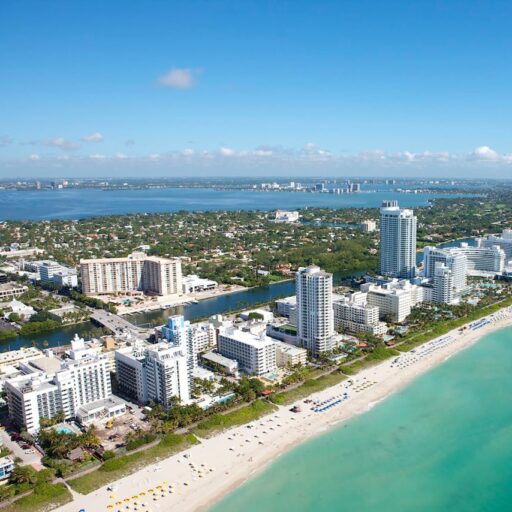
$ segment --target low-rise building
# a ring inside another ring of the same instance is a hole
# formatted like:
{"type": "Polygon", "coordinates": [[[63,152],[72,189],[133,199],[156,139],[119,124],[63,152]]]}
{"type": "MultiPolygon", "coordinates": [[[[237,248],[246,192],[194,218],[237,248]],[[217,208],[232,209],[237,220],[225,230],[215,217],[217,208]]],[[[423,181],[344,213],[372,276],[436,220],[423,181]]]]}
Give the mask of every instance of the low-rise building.
{"type": "Polygon", "coordinates": [[[273,341],[276,348],[276,363],[278,367],[290,367],[298,365],[306,365],[307,361],[307,350],[303,348],[299,347],[286,343],[278,341],[273,341]]]}
{"type": "Polygon", "coordinates": [[[237,361],[224,356],[216,352],[211,351],[205,353],[201,355],[201,359],[203,363],[206,366],[216,371],[222,371],[227,374],[237,376],[239,366],[237,361]]]}
{"type": "Polygon", "coordinates": [[[188,294],[212,290],[216,289],[218,286],[217,282],[209,279],[201,278],[196,275],[188,275],[183,277],[183,293],[188,294]]]}
{"type": "Polygon", "coordinates": [[[298,221],[299,219],[299,212],[297,211],[277,210],[275,213],[275,217],[274,222],[279,223],[293,223],[298,221]]]}
{"type": "Polygon", "coordinates": [[[0,283],[0,301],[7,299],[11,299],[19,296],[26,292],[28,288],[26,286],[20,285],[16,283],[12,283],[8,282],[9,283],[0,283]]]}
{"type": "Polygon", "coordinates": [[[10,476],[14,469],[14,461],[10,456],[0,457],[0,481],[2,481],[7,480],[10,476]]]}
{"type": "Polygon", "coordinates": [[[17,366],[19,363],[42,357],[43,355],[42,351],[34,347],[26,347],[19,349],[0,353],[0,373],[6,368],[10,366],[17,366]]]}
{"type": "Polygon", "coordinates": [[[126,413],[126,403],[117,397],[112,396],[108,398],[82,405],[77,411],[76,416],[78,421],[82,424],[87,426],[88,425],[102,423],[120,417],[126,413]]]}

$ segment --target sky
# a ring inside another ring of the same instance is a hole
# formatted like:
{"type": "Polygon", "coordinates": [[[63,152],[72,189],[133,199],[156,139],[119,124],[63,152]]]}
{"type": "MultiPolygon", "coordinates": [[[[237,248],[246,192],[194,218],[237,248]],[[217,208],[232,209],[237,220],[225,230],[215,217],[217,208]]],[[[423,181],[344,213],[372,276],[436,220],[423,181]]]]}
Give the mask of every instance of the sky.
{"type": "Polygon", "coordinates": [[[512,177],[512,3],[508,1],[447,1],[207,0],[162,1],[150,0],[1,0],[0,5],[0,178],[59,176],[276,176],[324,175],[496,177],[512,177]]]}

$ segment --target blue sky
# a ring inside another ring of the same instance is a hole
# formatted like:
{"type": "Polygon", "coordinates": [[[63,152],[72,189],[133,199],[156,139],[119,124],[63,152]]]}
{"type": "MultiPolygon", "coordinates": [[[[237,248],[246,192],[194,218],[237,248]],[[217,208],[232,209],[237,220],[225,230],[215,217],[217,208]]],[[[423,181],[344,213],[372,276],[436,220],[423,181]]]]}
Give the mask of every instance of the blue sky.
{"type": "Polygon", "coordinates": [[[508,176],[512,167],[512,85],[512,3],[503,1],[356,1],[179,1],[3,0],[0,5],[0,172],[2,177],[54,175],[141,175],[302,174],[508,176]]]}

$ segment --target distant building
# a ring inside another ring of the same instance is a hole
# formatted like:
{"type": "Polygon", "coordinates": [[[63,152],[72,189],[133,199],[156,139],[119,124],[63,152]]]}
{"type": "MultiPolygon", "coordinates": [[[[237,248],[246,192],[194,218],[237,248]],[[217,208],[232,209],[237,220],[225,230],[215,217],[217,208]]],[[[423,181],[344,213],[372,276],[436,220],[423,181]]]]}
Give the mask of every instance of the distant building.
{"type": "MultiPolygon", "coordinates": [[[[12,311],[11,312],[16,314],[20,317],[25,320],[29,320],[32,315],[36,314],[35,308],[28,306],[21,302],[15,299],[14,299],[8,304],[8,308],[12,311]]],[[[5,313],[5,317],[8,318],[11,313],[5,313]]]]}
{"type": "Polygon", "coordinates": [[[25,262],[25,268],[37,272],[41,281],[54,283],[59,286],[76,287],[78,286],[78,278],[76,269],[62,265],[52,260],[44,260],[38,261],[25,262]]]}
{"type": "Polygon", "coordinates": [[[380,272],[384,275],[410,279],[415,276],[416,264],[416,239],[417,219],[411,209],[400,209],[397,201],[384,201],[380,211],[380,272]]]}
{"type": "Polygon", "coordinates": [[[457,248],[449,248],[445,249],[428,246],[424,248],[424,277],[435,283],[436,270],[439,266],[443,266],[450,270],[452,291],[455,297],[460,297],[467,288],[468,260],[465,253],[457,248]]]}
{"type": "Polygon", "coordinates": [[[293,223],[298,221],[299,219],[299,212],[297,211],[277,210],[275,213],[275,222],[278,223],[293,223]]]}
{"type": "Polygon", "coordinates": [[[267,373],[276,369],[276,348],[273,340],[265,335],[264,333],[258,336],[250,332],[243,331],[233,328],[229,328],[220,330],[218,341],[218,352],[222,355],[226,357],[237,361],[240,369],[246,373],[256,375],[262,375],[267,373]]]}
{"type": "Polygon", "coordinates": [[[288,297],[281,299],[276,300],[276,305],[277,313],[282,316],[286,317],[290,319],[294,314],[296,310],[297,301],[297,297],[295,296],[288,297]]]}
{"type": "Polygon", "coordinates": [[[332,274],[324,272],[317,266],[312,265],[306,268],[300,268],[296,275],[296,318],[299,343],[316,357],[325,352],[331,351],[334,346],[334,325],[332,305],[332,274]]]}
{"type": "Polygon", "coordinates": [[[80,264],[82,281],[82,290],[87,295],[94,295],[109,294],[119,292],[127,292],[139,290],[148,293],[158,295],[176,295],[181,294],[183,290],[181,263],[180,258],[167,259],[154,256],[148,256],[144,253],[134,253],[125,258],[113,258],[81,260],[80,264]]]}
{"type": "Polygon", "coordinates": [[[476,239],[478,247],[485,247],[489,248],[495,246],[499,246],[505,253],[507,263],[512,257],[512,229],[506,229],[502,231],[501,236],[495,235],[489,235],[485,237],[479,238],[476,239]]]}
{"type": "Polygon", "coordinates": [[[377,223],[373,220],[365,220],[360,223],[360,230],[367,233],[376,231],[377,227],[377,223]]]}

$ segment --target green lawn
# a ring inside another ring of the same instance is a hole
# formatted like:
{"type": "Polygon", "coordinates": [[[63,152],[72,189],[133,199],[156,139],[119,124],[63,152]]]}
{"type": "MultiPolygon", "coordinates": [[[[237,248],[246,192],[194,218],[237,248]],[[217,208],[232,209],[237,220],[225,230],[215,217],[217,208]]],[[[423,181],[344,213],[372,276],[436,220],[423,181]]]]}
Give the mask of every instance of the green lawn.
{"type": "Polygon", "coordinates": [[[306,397],[311,394],[335,385],[344,380],[347,377],[341,373],[342,372],[334,372],[315,379],[308,379],[298,387],[291,390],[271,395],[270,400],[274,403],[281,405],[289,404],[306,397]]]}
{"type": "Polygon", "coordinates": [[[274,411],[276,407],[266,401],[258,400],[251,404],[229,413],[225,414],[214,414],[197,425],[193,430],[199,437],[209,437],[223,430],[248,423],[274,411]]]}
{"type": "Polygon", "coordinates": [[[59,507],[71,501],[72,497],[70,493],[67,489],[64,484],[60,483],[56,484],[43,483],[37,485],[31,494],[20,499],[14,503],[2,509],[3,512],[46,512],[59,507]]]}
{"type": "Polygon", "coordinates": [[[182,451],[199,442],[192,434],[184,435],[172,434],[168,434],[161,439],[159,444],[146,450],[114,458],[103,463],[98,470],[77,478],[68,481],[69,485],[78,492],[83,494],[87,494],[111,482],[119,479],[138,470],[140,468],[168,457],[178,452],[182,451]]]}

